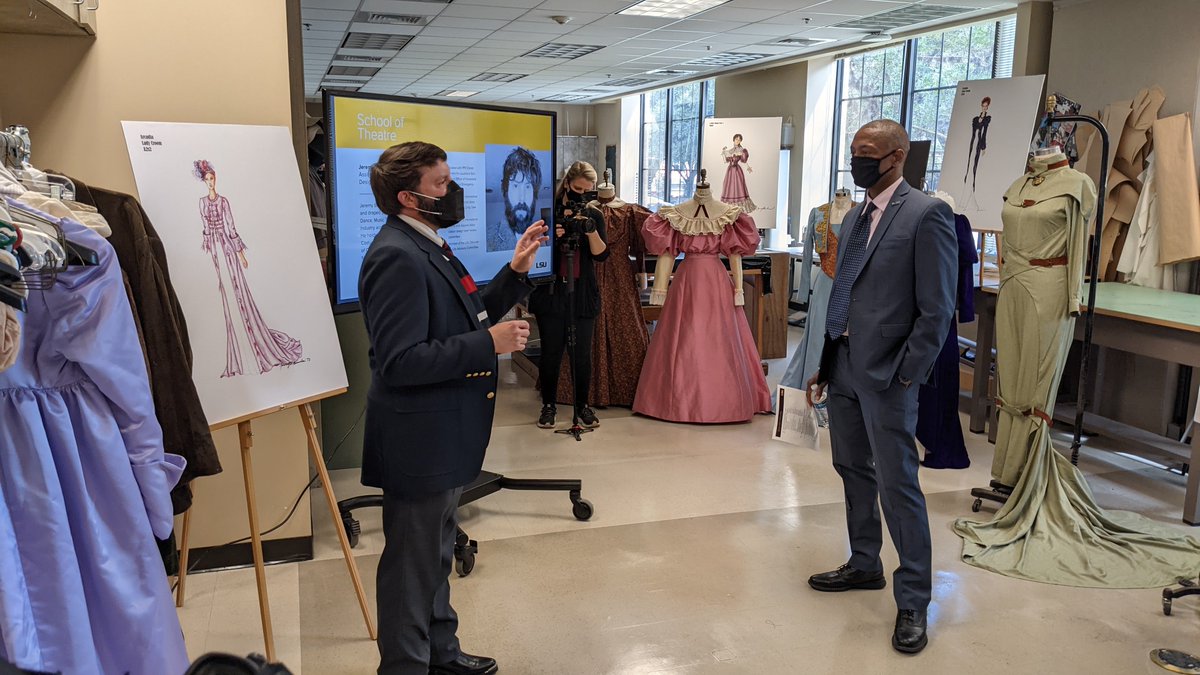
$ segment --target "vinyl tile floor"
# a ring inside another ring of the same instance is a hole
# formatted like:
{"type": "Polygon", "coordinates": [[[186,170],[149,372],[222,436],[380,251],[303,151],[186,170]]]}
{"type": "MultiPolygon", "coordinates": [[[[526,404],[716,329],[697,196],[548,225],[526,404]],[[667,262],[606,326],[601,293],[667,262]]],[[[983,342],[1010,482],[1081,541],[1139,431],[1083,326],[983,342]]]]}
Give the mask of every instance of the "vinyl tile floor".
{"type": "MultiPolygon", "coordinates": [[[[1180,599],[1172,617],[1162,615],[1159,590],[1098,590],[1061,587],[1016,580],[968,566],[959,560],[961,542],[950,528],[955,519],[971,515],[969,488],[986,485],[993,450],[982,435],[966,434],[972,467],[958,472],[921,469],[933,533],[935,584],[928,649],[914,657],[897,654],[889,644],[895,609],[891,591],[817,594],[806,585],[808,575],[841,565],[848,557],[841,483],[829,462],[827,437],[815,452],[770,440],[771,415],[746,424],[702,427],[656,422],[619,409],[599,410],[602,426],[580,442],[536,428],[537,394],[507,363],[486,469],[522,478],[580,478],[596,513],[588,523],[574,520],[565,493],[500,492],[460,509],[462,528],[481,544],[473,574],[451,580],[464,650],[496,657],[504,674],[861,673],[1074,673],[1163,673],[1147,657],[1153,647],[1200,651],[1200,601],[1180,599]]],[[[267,568],[277,656],[294,672],[315,675],[374,673],[378,653],[366,633],[320,489],[312,493],[315,560],[267,568]]],[[[181,619],[192,657],[212,650],[241,653],[263,650],[253,570],[243,569],[190,575],[181,619]]],[[[1179,520],[1184,479],[1119,455],[1106,439],[1094,439],[1080,463],[1098,500],[1104,507],[1133,510],[1188,533],[1179,520]]],[[[354,553],[374,612],[374,575],[382,543],[378,509],[362,509],[362,537],[354,553]]],[[[371,492],[358,484],[358,471],[337,471],[332,478],[339,498],[371,492]]],[[[884,566],[895,568],[896,552],[885,543],[884,566]]],[[[772,387],[787,364],[771,361],[772,387]]]]}

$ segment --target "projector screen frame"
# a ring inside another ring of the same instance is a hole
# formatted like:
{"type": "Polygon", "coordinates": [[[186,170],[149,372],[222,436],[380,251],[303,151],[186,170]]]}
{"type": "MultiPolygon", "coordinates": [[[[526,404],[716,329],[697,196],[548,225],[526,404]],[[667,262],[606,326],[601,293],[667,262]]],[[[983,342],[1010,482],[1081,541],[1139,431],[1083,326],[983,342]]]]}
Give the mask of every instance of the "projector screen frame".
{"type": "MultiPolygon", "coordinates": [[[[337,214],[335,208],[335,192],[331,178],[335,175],[335,155],[332,109],[334,97],[468,109],[498,112],[546,116],[550,118],[551,146],[550,150],[551,174],[550,188],[556,188],[555,181],[558,175],[557,156],[557,113],[553,111],[525,109],[509,106],[461,101],[444,101],[415,97],[393,96],[345,90],[325,89],[322,93],[322,103],[325,143],[325,168],[326,200],[329,253],[327,258],[330,302],[335,315],[347,314],[361,311],[359,300],[338,303],[338,267],[337,214]]],[[[543,278],[530,278],[536,283],[549,282],[553,272],[543,278]]],[[[551,241],[549,245],[553,245],[553,230],[550,231],[551,241]]]]}

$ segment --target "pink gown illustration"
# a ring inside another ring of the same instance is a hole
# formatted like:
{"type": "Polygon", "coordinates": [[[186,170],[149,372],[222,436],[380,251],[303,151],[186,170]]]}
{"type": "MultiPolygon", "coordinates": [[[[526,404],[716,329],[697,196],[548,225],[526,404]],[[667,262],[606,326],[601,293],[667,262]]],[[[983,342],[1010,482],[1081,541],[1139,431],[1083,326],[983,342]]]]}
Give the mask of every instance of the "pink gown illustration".
{"type": "Polygon", "coordinates": [[[280,331],[270,328],[262,317],[248,285],[244,270],[249,264],[245,254],[246,246],[236,230],[233,216],[228,200],[216,192],[216,172],[208,160],[196,160],[194,174],[206,183],[210,192],[199,199],[199,209],[203,224],[202,249],[211,254],[222,302],[227,336],[227,363],[221,377],[230,377],[243,374],[238,328],[230,313],[229,298],[225,281],[229,281],[241,320],[244,336],[254,354],[260,375],[278,366],[295,364],[301,361],[303,352],[301,342],[280,331]]]}
{"type": "Polygon", "coordinates": [[[743,139],[741,134],[735,134],[733,138],[734,145],[732,148],[726,147],[722,149],[722,156],[726,163],[727,167],[722,190],[721,201],[728,204],[740,206],[742,213],[751,213],[757,208],[749,196],[745,173],[741,164],[746,164],[745,170],[752,171],[748,164],[749,151],[741,145],[743,139]]]}

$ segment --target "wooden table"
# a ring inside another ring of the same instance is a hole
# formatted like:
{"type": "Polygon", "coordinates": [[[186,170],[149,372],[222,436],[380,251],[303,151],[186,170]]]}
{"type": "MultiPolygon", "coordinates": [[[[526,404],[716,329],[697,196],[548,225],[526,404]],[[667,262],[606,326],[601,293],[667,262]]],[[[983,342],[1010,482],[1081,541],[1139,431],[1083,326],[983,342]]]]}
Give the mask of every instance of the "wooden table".
{"type": "MultiPolygon", "coordinates": [[[[1098,284],[1092,344],[1192,367],[1200,367],[1200,296],[1108,282],[1098,284]]],[[[975,289],[975,305],[978,316],[978,345],[975,362],[970,411],[970,430],[975,433],[985,432],[992,403],[988,391],[995,337],[995,316],[998,288],[991,286],[975,289]]],[[[1180,457],[1189,467],[1183,519],[1187,524],[1200,525],[1200,433],[1194,433],[1190,450],[1181,445],[1180,457]]],[[[1075,323],[1075,340],[1083,340],[1084,321],[1081,317],[1075,323]]]]}

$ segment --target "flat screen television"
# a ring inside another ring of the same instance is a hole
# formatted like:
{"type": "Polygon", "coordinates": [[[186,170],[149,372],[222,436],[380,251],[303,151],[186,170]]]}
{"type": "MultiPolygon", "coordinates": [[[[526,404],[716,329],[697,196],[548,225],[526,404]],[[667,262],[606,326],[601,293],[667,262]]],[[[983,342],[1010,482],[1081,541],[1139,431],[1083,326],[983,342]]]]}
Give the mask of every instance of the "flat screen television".
{"type": "MultiPolygon", "coordinates": [[[[330,254],[335,312],[358,310],[358,282],[363,256],[387,218],[377,207],[369,181],[370,170],[385,149],[402,142],[420,140],[438,145],[447,152],[452,177],[465,192],[465,220],[440,232],[480,286],[487,284],[510,261],[519,235],[549,207],[554,193],[556,120],[554,112],[333,91],[327,91],[323,97],[328,148],[326,172],[331,240],[330,254]]],[[[530,276],[535,279],[551,275],[551,249],[548,245],[539,251],[530,276]]]]}

